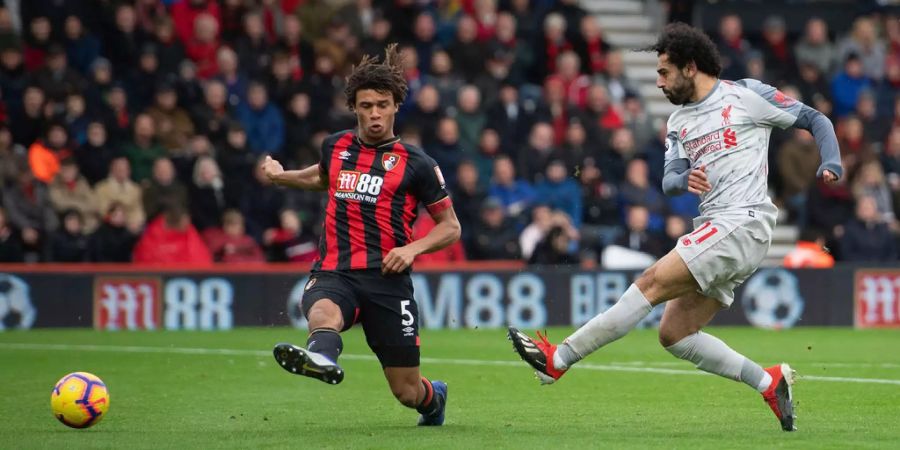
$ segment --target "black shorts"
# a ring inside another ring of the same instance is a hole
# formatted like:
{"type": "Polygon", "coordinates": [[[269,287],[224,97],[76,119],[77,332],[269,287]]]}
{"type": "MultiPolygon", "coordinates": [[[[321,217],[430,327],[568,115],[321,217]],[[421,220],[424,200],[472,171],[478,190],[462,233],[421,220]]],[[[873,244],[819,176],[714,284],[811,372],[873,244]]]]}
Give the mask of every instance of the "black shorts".
{"type": "Polygon", "coordinates": [[[418,308],[413,296],[412,280],[409,274],[383,275],[379,269],[373,270],[327,271],[313,272],[306,286],[301,305],[304,315],[308,318],[310,309],[318,300],[329,299],[339,306],[343,314],[344,332],[356,323],[361,323],[369,346],[376,355],[383,367],[418,367],[420,361],[418,326],[418,308]]]}

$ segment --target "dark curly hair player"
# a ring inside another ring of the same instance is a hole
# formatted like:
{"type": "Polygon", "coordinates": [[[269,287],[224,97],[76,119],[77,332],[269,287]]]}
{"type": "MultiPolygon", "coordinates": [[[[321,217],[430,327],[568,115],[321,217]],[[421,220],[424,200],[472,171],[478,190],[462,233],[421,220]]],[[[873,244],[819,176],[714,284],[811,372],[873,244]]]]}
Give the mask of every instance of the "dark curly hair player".
{"type": "Polygon", "coordinates": [[[285,171],[277,161],[267,156],[262,168],[274,184],[308,190],[327,191],[327,203],[319,255],[304,291],[301,305],[310,329],[305,348],[285,343],[275,345],[275,360],[287,371],[337,385],[344,379],[344,370],[337,364],[342,348],[341,332],[360,322],[368,344],[379,360],[391,390],[398,401],[420,413],[418,425],[443,425],[447,400],[447,385],[439,380],[432,381],[420,375],[419,316],[410,275],[411,265],[417,255],[439,250],[460,239],[460,227],[437,163],[419,148],[403,142],[393,133],[394,118],[407,93],[400,55],[395,44],[387,47],[383,60],[365,55],[347,79],[346,95],[349,109],[357,115],[358,128],[338,132],[327,137],[322,144],[322,159],[318,165],[299,170],[285,171]],[[418,240],[412,240],[412,228],[421,202],[437,224],[429,234],[418,240]]]}
{"type": "Polygon", "coordinates": [[[759,80],[720,81],[721,63],[715,46],[704,32],[679,22],[667,25],[655,44],[644,50],[657,53],[657,85],[678,109],[668,118],[663,189],[667,195],[694,194],[701,198],[700,216],[694,219],[694,231],[678,239],[675,248],[645,271],[626,291],[616,304],[584,325],[557,347],[541,335],[536,340],[514,328],[509,329],[509,337],[522,358],[531,365],[545,384],[555,382],[579,360],[627,334],[657,305],[666,304],[659,328],[659,342],[674,356],[691,362],[701,370],[744,383],[761,393],[785,431],[795,431],[792,386],[795,372],[785,363],[764,369],[717,338],[700,330],[723,308],[729,308],[734,298],[734,289],[754,273],[769,250],[778,210],[768,196],[767,183],[768,140],[772,127],[808,129],[818,144],[822,161],[817,174],[828,183],[835,183],[842,173],[837,142],[831,122],[822,114],[759,80]]]}

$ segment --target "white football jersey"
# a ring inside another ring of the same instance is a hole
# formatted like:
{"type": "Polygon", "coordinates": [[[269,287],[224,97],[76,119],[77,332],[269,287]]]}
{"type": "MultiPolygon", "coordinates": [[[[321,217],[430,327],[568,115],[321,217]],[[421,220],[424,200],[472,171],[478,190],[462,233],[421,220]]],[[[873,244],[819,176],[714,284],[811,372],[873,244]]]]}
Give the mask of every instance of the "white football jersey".
{"type": "Polygon", "coordinates": [[[684,105],[670,116],[667,125],[665,164],[681,158],[689,159],[692,169],[706,164],[706,171],[712,190],[701,196],[700,212],[705,216],[726,212],[741,212],[751,209],[777,210],[768,195],[767,183],[768,169],[768,145],[772,127],[787,128],[796,122],[803,105],[772,87],[756,80],[746,79],[735,82],[720,79],[707,97],[697,102],[684,105]]]}

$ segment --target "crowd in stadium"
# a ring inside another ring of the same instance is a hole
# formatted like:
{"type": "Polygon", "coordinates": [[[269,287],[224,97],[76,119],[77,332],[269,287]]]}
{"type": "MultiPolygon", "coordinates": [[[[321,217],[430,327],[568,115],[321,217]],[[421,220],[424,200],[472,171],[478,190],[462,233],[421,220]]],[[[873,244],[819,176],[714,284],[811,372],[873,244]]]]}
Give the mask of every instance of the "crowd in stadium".
{"type": "MultiPolygon", "coordinates": [[[[690,226],[700,200],[691,194],[669,199],[661,193],[665,124],[650,117],[637,87],[625,74],[622,51],[607,44],[597,21],[571,0],[351,1],[342,6],[322,0],[59,0],[6,1],[0,12],[0,262],[192,262],[311,261],[317,254],[323,195],[273,187],[259,169],[259,159],[270,154],[292,169],[317,164],[321,141],[330,133],[356,126],[355,116],[344,106],[343,77],[362,54],[380,54],[389,42],[400,42],[411,92],[397,115],[396,132],[408,143],[419,145],[440,164],[462,225],[463,239],[456,247],[422,259],[437,261],[515,259],[541,264],[592,264],[610,244],[661,257],[690,226]]],[[[724,79],[759,78],[829,115],[836,125],[846,177],[834,187],[816,181],[818,147],[806,131],[774,131],[770,148],[770,186],[787,222],[800,226],[804,240],[825,239],[839,261],[897,261],[900,197],[900,63],[900,20],[875,16],[860,16],[846,33],[833,33],[821,19],[810,19],[802,36],[788,35],[784,21],[775,15],[764,22],[762,36],[745,37],[739,16],[723,16],[718,30],[710,30],[725,61],[724,79]]],[[[422,236],[432,225],[423,214],[414,233],[422,236]]]]}

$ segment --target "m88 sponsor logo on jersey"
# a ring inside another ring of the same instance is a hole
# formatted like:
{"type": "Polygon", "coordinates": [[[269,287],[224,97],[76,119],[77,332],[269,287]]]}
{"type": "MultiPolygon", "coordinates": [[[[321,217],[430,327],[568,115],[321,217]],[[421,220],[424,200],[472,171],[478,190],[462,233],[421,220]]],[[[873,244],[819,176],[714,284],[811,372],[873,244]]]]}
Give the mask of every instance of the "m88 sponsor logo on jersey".
{"type": "Polygon", "coordinates": [[[368,194],[374,196],[380,195],[384,180],[381,176],[373,176],[369,174],[356,171],[343,170],[339,172],[338,181],[337,192],[342,193],[350,193],[355,192],[361,194],[368,194]]]}

